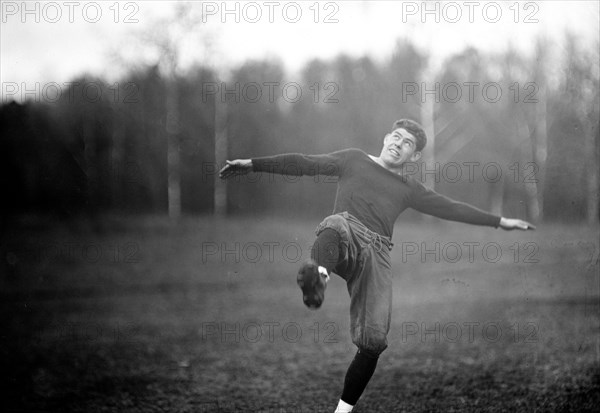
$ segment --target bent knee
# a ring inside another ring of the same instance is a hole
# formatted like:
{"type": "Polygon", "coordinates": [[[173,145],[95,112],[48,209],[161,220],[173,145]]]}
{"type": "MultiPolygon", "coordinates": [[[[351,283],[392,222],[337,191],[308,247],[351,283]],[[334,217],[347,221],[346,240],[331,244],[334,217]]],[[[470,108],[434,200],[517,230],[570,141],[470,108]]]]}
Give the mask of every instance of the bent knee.
{"type": "Polygon", "coordinates": [[[354,339],[354,343],[360,351],[373,358],[376,358],[388,347],[387,334],[370,329],[367,329],[364,333],[354,339]]]}
{"type": "Polygon", "coordinates": [[[316,232],[317,236],[325,229],[329,228],[334,230],[339,233],[343,241],[347,240],[348,234],[348,224],[345,218],[340,215],[335,214],[327,217],[318,225],[316,232]]]}

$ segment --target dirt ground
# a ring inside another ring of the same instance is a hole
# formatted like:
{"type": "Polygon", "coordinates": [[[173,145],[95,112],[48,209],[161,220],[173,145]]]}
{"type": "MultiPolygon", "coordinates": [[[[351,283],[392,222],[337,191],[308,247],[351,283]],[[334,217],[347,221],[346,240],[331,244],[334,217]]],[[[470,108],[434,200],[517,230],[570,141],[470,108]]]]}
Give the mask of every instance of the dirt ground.
{"type": "MultiPolygon", "coordinates": [[[[349,338],[349,299],[343,279],[332,277],[323,307],[317,311],[306,310],[294,278],[300,261],[308,257],[316,221],[288,220],[268,217],[240,219],[187,218],[177,226],[155,217],[141,219],[108,218],[97,225],[84,221],[58,226],[32,219],[24,220],[2,234],[1,254],[2,364],[4,395],[2,405],[10,412],[333,412],[342,390],[345,371],[356,350],[349,338]]],[[[534,232],[510,232],[427,219],[418,224],[398,223],[394,236],[394,305],[388,349],[381,355],[377,369],[355,412],[499,412],[594,411],[600,404],[600,377],[598,228],[542,225],[534,232]]]]}

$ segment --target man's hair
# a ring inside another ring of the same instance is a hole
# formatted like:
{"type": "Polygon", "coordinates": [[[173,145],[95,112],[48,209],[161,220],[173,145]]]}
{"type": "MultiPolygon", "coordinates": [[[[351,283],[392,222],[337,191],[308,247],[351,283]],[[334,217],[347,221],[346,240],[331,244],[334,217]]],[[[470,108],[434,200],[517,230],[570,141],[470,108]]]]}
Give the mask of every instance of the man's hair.
{"type": "Polygon", "coordinates": [[[416,122],[409,119],[401,119],[395,121],[392,127],[392,132],[399,128],[403,128],[408,132],[415,137],[416,141],[416,151],[421,151],[426,146],[427,140],[426,134],[421,125],[416,122]]]}

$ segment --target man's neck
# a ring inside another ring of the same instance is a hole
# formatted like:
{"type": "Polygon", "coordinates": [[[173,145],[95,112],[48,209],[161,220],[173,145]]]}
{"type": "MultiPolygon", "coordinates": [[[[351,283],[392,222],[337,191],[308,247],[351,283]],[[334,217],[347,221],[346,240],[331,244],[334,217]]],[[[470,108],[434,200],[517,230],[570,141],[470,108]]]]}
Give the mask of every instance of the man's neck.
{"type": "Polygon", "coordinates": [[[400,175],[402,174],[404,170],[403,165],[397,168],[392,168],[387,165],[380,157],[372,156],[374,155],[369,155],[370,158],[384,168],[396,174],[400,175]]]}

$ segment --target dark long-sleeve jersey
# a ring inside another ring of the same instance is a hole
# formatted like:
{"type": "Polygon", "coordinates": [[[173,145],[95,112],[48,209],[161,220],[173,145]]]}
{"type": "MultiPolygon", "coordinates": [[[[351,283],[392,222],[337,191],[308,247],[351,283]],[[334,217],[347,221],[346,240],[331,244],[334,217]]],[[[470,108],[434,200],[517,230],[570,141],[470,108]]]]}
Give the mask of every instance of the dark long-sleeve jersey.
{"type": "Polygon", "coordinates": [[[346,149],[332,153],[320,155],[286,154],[252,159],[253,171],[302,176],[326,175],[339,177],[333,214],[346,211],[360,220],[367,228],[380,234],[391,238],[395,221],[406,208],[412,208],[418,211],[444,219],[479,225],[499,227],[500,217],[486,212],[468,204],[456,201],[427,188],[411,176],[403,176],[390,171],[380,165],[360,149],[346,149]]]}

